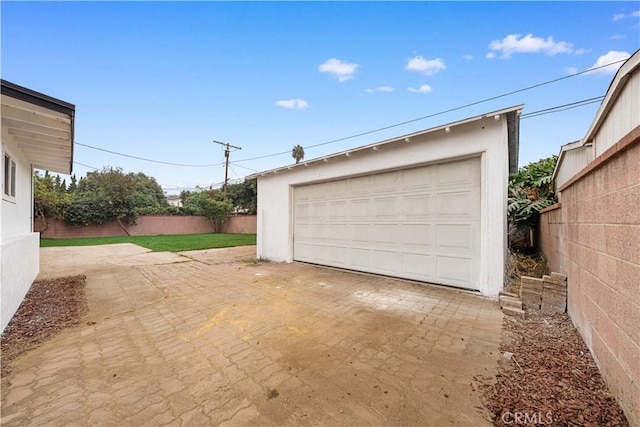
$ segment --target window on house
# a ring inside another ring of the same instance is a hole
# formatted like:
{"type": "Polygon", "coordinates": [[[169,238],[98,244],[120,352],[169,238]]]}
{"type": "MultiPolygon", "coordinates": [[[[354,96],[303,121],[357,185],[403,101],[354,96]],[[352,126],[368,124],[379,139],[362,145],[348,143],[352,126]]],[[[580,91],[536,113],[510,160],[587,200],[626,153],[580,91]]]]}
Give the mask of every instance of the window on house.
{"type": "Polygon", "coordinates": [[[8,154],[4,154],[4,179],[3,183],[4,189],[4,194],[11,197],[15,197],[16,177],[16,165],[15,163],[8,154]]]}

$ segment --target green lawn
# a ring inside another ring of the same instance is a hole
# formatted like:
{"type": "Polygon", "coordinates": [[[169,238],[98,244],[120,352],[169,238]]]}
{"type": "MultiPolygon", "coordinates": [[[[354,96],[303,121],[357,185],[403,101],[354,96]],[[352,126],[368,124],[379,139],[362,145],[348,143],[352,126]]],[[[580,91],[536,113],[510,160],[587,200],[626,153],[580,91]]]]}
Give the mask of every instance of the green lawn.
{"type": "Polygon", "coordinates": [[[256,244],[256,234],[235,234],[214,233],[210,234],[184,235],[133,236],[100,237],[92,238],[60,239],[40,239],[40,247],[69,246],[80,246],[101,245],[121,243],[132,243],[149,249],[158,252],[173,252],[239,246],[256,244]]]}

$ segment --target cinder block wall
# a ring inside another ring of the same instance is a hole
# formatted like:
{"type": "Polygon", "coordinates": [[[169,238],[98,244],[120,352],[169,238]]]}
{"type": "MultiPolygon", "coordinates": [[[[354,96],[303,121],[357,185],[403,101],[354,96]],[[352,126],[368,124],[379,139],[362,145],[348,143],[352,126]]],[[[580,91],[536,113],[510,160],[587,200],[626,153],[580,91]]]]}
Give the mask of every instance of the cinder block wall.
{"type": "Polygon", "coordinates": [[[560,188],[561,204],[546,209],[541,215],[539,240],[541,248],[548,259],[551,269],[568,275],[568,312],[594,356],[606,381],[623,408],[631,425],[640,426],[640,138],[635,132],[602,155],[573,179],[560,188]]]}
{"type": "MultiPolygon", "coordinates": [[[[130,234],[135,236],[152,235],[170,235],[210,233],[214,231],[211,225],[204,217],[196,216],[140,216],[137,220],[137,225],[125,226],[130,234]]],[[[50,220],[48,229],[41,236],[47,238],[72,238],[118,236],[127,235],[117,222],[100,225],[92,225],[84,227],[70,227],[59,221],[50,220]]],[[[256,234],[256,216],[232,216],[223,226],[223,233],[256,234]]],[[[34,225],[34,231],[39,231],[43,228],[40,220],[35,220],[34,225]]]]}
{"type": "Polygon", "coordinates": [[[223,232],[227,233],[238,234],[257,234],[257,216],[253,215],[244,215],[242,216],[234,216],[230,217],[228,221],[223,225],[223,232]]]}

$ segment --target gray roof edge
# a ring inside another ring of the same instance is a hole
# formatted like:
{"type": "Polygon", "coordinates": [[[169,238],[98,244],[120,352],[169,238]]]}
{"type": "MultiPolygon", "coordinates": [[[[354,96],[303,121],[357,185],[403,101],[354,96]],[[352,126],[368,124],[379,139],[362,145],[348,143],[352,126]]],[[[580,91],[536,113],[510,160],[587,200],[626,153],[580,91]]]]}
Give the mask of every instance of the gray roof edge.
{"type": "Polygon", "coordinates": [[[67,102],[33,90],[16,84],[0,78],[0,94],[41,107],[67,115],[68,115],[71,121],[71,136],[70,134],[71,144],[70,163],[67,171],[59,173],[71,174],[73,171],[74,145],[75,125],[75,105],[67,102]]]}
{"type": "MultiPolygon", "coordinates": [[[[347,153],[353,153],[369,149],[375,146],[381,146],[402,140],[435,132],[441,130],[469,123],[486,118],[504,115],[511,113],[518,116],[524,107],[524,104],[519,104],[514,106],[474,116],[464,119],[433,127],[412,133],[399,136],[354,148],[345,150],[325,156],[303,161],[297,164],[291,164],[255,173],[246,177],[246,179],[255,179],[265,174],[281,171],[285,171],[297,167],[303,167],[310,164],[319,162],[339,156],[343,156],[347,153]]],[[[510,137],[509,144],[515,143],[518,147],[518,141],[511,141],[510,137]]]]}
{"type": "Polygon", "coordinates": [[[69,115],[72,118],[75,114],[75,105],[67,102],[44,94],[8,81],[1,79],[1,94],[33,104],[45,108],[65,114],[69,115]]]}

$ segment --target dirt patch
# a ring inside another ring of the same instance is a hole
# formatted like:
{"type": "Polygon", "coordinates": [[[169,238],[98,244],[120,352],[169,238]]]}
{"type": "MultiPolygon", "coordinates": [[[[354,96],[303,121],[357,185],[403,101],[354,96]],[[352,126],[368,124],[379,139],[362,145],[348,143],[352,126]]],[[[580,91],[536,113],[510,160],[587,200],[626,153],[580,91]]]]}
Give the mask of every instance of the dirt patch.
{"type": "Polygon", "coordinates": [[[1,347],[1,373],[2,379],[10,373],[9,363],[19,355],[30,349],[34,348],[63,329],[79,323],[87,310],[87,303],[85,293],[85,275],[79,275],[34,282],[17,311],[0,337],[1,347]]]}
{"type": "Polygon", "coordinates": [[[483,385],[487,406],[495,417],[494,422],[497,426],[520,424],[570,426],[629,426],[620,407],[610,394],[586,345],[573,326],[567,314],[548,314],[535,310],[529,310],[525,319],[505,316],[504,327],[507,336],[500,348],[503,353],[508,352],[500,361],[497,382],[483,385]]]}

